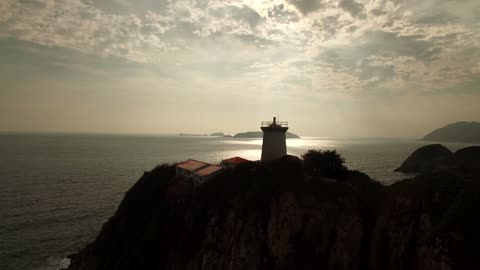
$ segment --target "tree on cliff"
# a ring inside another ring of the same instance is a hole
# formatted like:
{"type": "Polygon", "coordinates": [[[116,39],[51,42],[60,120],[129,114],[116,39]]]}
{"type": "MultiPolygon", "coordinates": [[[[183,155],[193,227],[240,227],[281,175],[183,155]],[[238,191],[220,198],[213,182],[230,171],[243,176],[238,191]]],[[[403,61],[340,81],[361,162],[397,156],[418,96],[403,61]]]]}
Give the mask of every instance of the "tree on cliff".
{"type": "Polygon", "coordinates": [[[313,176],[319,176],[337,179],[343,179],[347,174],[348,170],[346,166],[344,165],[345,161],[341,156],[336,150],[328,150],[324,151],[320,150],[310,150],[302,156],[304,164],[304,168],[306,173],[313,176]]]}

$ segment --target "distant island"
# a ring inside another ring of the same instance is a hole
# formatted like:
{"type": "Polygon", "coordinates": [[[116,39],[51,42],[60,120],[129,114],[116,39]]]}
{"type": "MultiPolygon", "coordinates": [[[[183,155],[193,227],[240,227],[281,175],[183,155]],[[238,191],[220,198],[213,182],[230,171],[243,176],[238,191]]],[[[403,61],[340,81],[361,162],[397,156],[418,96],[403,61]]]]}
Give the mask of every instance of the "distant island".
{"type": "Polygon", "coordinates": [[[425,136],[420,140],[425,141],[448,142],[476,143],[480,143],[480,122],[457,122],[435,130],[425,136]]]}
{"type": "Polygon", "coordinates": [[[221,137],[225,137],[226,135],[222,132],[213,132],[215,133],[210,134],[210,136],[221,137]]]}
{"type": "MultiPolygon", "coordinates": [[[[232,137],[239,138],[262,138],[263,136],[263,132],[261,131],[251,131],[249,132],[238,133],[232,137]]],[[[288,132],[286,132],[286,138],[301,138],[301,137],[295,134],[288,132]]]]}
{"type": "Polygon", "coordinates": [[[187,134],[182,133],[178,135],[182,136],[208,136],[208,134],[188,134],[187,134]]]}

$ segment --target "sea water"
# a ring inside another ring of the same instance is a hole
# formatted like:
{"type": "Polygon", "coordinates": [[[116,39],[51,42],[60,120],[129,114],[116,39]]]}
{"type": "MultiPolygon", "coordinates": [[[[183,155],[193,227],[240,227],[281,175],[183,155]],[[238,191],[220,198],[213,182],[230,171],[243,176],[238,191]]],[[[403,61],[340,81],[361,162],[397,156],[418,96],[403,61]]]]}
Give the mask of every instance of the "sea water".
{"type": "MultiPolygon", "coordinates": [[[[0,134],[0,269],[59,269],[68,265],[68,261],[65,256],[75,252],[95,238],[104,222],[113,215],[125,193],[143,173],[162,163],[173,163],[191,158],[218,164],[223,159],[238,156],[257,161],[261,155],[261,139],[243,139],[216,137],[162,136],[90,135],[42,134],[0,134]]],[[[312,138],[287,139],[288,154],[300,156],[309,149],[335,149],[344,157],[349,168],[363,171],[378,181],[387,185],[408,177],[400,173],[393,172],[412,151],[428,143],[406,139],[374,139],[312,138]]],[[[461,144],[443,144],[453,151],[469,145],[461,144]]]]}

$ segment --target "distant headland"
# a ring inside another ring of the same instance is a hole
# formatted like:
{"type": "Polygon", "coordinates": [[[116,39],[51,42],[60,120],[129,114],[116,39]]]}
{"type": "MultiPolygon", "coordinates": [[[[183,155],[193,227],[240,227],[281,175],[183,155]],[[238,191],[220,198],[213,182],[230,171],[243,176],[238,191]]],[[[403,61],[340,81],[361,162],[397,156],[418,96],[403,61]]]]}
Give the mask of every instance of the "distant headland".
{"type": "Polygon", "coordinates": [[[187,134],[181,133],[178,135],[183,136],[208,136],[208,134],[187,134]]]}
{"type": "Polygon", "coordinates": [[[425,136],[420,140],[425,141],[448,142],[474,143],[480,143],[480,122],[457,122],[435,130],[425,136]]]}
{"type": "Polygon", "coordinates": [[[226,135],[222,132],[215,132],[211,134],[210,135],[210,136],[219,137],[225,137],[226,135]]]}

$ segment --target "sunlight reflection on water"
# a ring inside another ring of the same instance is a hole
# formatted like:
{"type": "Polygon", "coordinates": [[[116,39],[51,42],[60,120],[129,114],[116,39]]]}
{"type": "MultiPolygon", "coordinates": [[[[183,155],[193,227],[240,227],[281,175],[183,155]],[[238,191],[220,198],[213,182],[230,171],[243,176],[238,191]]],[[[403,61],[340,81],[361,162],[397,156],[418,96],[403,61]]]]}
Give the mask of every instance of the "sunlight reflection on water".
{"type": "Polygon", "coordinates": [[[249,145],[262,145],[262,139],[244,139],[238,140],[240,139],[228,140],[229,139],[222,141],[222,143],[229,144],[249,145]]]}
{"type": "Polygon", "coordinates": [[[328,147],[328,148],[336,146],[336,142],[332,140],[324,139],[287,139],[287,147],[302,148],[310,148],[314,147],[317,148],[328,147]]]}
{"type": "MultiPolygon", "coordinates": [[[[287,139],[286,141],[287,147],[307,148],[310,147],[334,147],[336,146],[336,142],[335,140],[327,139],[287,139]]],[[[262,139],[247,139],[239,140],[235,139],[237,140],[225,140],[221,142],[227,144],[246,145],[252,145],[261,146],[262,144],[262,139]]]]}

